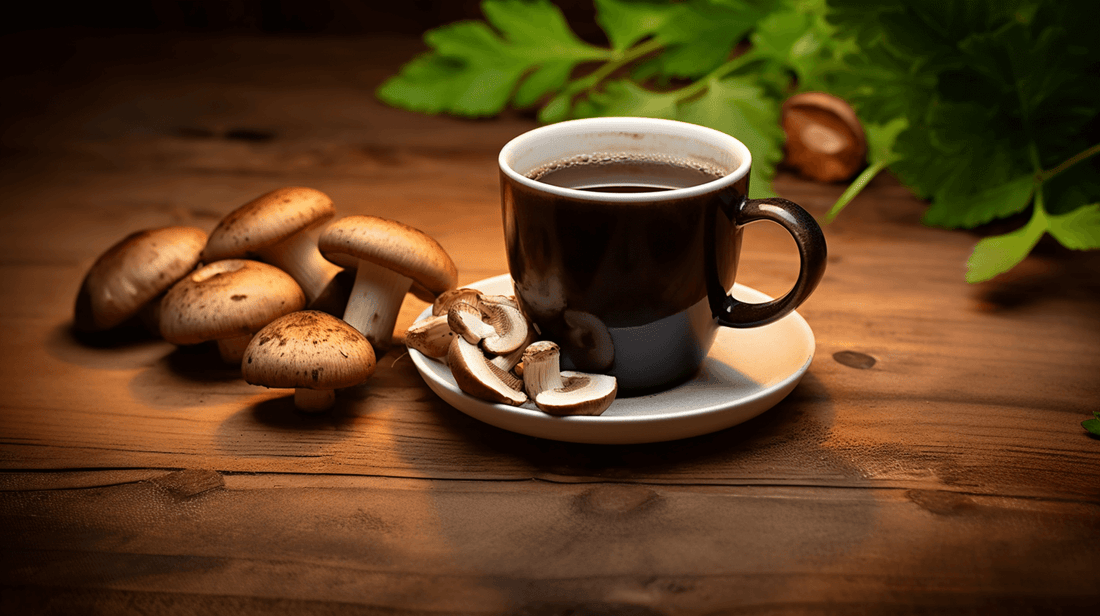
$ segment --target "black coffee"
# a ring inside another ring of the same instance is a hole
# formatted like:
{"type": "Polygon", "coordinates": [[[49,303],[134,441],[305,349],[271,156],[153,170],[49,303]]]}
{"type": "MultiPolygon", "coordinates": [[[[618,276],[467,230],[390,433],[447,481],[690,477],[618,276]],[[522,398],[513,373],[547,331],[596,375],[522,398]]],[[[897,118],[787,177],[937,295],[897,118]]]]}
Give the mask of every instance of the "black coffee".
{"type": "Polygon", "coordinates": [[[706,165],[679,160],[668,160],[620,155],[595,155],[578,156],[548,164],[538,168],[528,174],[529,178],[551,185],[588,191],[623,193],[654,192],[694,186],[716,180],[724,175],[721,171],[706,165]]]}

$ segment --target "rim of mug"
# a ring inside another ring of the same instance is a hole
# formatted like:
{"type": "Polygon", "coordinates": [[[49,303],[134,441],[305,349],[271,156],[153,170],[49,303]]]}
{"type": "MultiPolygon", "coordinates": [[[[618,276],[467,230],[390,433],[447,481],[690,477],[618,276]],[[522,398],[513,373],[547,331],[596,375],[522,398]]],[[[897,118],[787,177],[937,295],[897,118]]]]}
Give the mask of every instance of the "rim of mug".
{"type": "Polygon", "coordinates": [[[600,117],[569,120],[543,126],[528,131],[510,140],[502,149],[498,157],[498,166],[512,180],[531,189],[573,199],[620,203],[661,201],[693,197],[732,185],[747,175],[751,166],[751,153],[742,142],[728,134],[708,127],[675,120],[639,117],[600,117]],[[595,192],[557,186],[532,179],[514,169],[511,164],[511,160],[525,143],[535,139],[549,139],[566,134],[572,134],[586,125],[604,130],[628,133],[640,133],[655,132],[654,127],[663,127],[665,134],[674,134],[701,141],[723,151],[733,151],[740,161],[737,168],[715,180],[688,187],[649,192],[627,193],[595,192]]]}

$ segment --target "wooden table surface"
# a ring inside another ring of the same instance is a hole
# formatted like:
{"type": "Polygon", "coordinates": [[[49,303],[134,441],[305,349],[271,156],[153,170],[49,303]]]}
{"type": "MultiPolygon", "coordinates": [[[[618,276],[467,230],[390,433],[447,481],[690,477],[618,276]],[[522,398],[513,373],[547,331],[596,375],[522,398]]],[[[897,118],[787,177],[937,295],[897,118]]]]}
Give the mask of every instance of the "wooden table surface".
{"type": "MultiPolygon", "coordinates": [[[[400,344],[385,355],[370,382],[343,393],[332,413],[309,417],[293,410],[284,391],[254,387],[212,364],[212,352],[141,339],[89,346],[70,334],[73,299],[85,271],[103,250],[131,231],[176,223],[212,229],[221,216],[263,192],[285,185],[313,186],[333,196],[340,215],[371,214],[398,219],[432,234],[452,254],[463,284],[506,272],[495,157],[504,142],[537,124],[519,113],[482,121],[420,116],[381,105],[372,89],[421,48],[415,38],[215,38],[93,33],[7,36],[0,204],[0,612],[15,613],[464,614],[989,613],[1086,612],[1100,604],[1100,445],[1079,424],[1100,408],[1100,260],[1045,244],[1010,276],[976,287],[963,282],[964,264],[977,236],[921,226],[922,203],[889,176],[879,177],[827,231],[829,269],[817,293],[799,310],[816,334],[816,358],[793,394],[757,419],[716,433],[679,441],[635,446],[576,445],[518,435],[480,423],[445,404],[426,387],[400,344]]],[[[773,295],[785,291],[798,269],[793,243],[777,226],[755,225],[747,229],[740,282],[773,295]]],[[[779,176],[776,190],[821,217],[843,188],[779,176]]],[[[397,325],[402,332],[426,304],[409,296],[397,325]]]]}

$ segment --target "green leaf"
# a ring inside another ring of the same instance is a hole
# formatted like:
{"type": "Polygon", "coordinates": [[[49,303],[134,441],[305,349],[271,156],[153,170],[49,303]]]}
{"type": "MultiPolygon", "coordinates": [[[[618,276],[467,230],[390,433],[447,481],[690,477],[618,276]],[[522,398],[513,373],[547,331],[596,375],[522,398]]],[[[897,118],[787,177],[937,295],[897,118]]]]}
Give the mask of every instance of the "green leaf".
{"type": "Polygon", "coordinates": [[[565,85],[573,68],[581,62],[609,58],[610,52],[583,42],[570,30],[560,11],[547,0],[520,1],[486,0],[481,7],[488,21],[462,21],[428,31],[423,39],[433,51],[406,64],[398,74],[381,85],[376,94],[382,100],[391,105],[425,113],[452,113],[465,116],[482,116],[498,114],[513,98],[518,106],[527,106],[565,85]]]}
{"type": "Polygon", "coordinates": [[[926,224],[950,227],[971,227],[1024,210],[1030,202],[1035,188],[1035,176],[1027,173],[1003,184],[991,187],[972,195],[951,199],[944,197],[937,199],[927,211],[923,219],[926,224]]]}
{"type": "Polygon", "coordinates": [[[1039,240],[1047,229],[1047,217],[1041,208],[1036,207],[1030,220],[1024,227],[1003,235],[986,238],[978,242],[967,263],[966,280],[971,283],[981,282],[1007,271],[1023,260],[1039,240]]]}
{"type": "Polygon", "coordinates": [[[894,151],[894,144],[899,134],[908,127],[908,121],[903,117],[898,117],[884,124],[862,123],[868,144],[868,159],[871,164],[887,161],[892,162],[896,157],[894,151]]]}
{"type": "Polygon", "coordinates": [[[594,106],[593,111],[582,115],[617,116],[632,116],[674,119],[677,115],[677,96],[675,92],[667,93],[650,91],[628,80],[616,80],[606,84],[603,91],[592,94],[588,101],[594,106]]]}
{"type": "Polygon", "coordinates": [[[650,36],[665,25],[679,9],[675,5],[664,2],[655,2],[615,0],[594,0],[597,10],[596,21],[607,35],[613,49],[617,51],[625,50],[642,39],[650,36]]]}
{"type": "Polygon", "coordinates": [[[1089,432],[1094,435],[1100,436],[1100,412],[1094,412],[1094,417],[1083,421],[1081,425],[1089,432]]]}
{"type": "Polygon", "coordinates": [[[1066,247],[1075,250],[1087,250],[1100,249],[1100,203],[1093,203],[1062,215],[1049,215],[1048,230],[1053,237],[1066,247]]]}
{"type": "Polygon", "coordinates": [[[710,72],[725,61],[736,44],[740,42],[760,20],[775,8],[777,0],[689,0],[672,5],[674,10],[664,22],[654,30],[654,37],[668,48],[656,61],[655,67],[659,75],[675,77],[700,77],[710,72]]]}
{"type": "Polygon", "coordinates": [[[735,137],[747,146],[753,158],[749,185],[750,197],[755,198],[774,196],[771,185],[776,166],[782,157],[783,132],[779,124],[779,106],[777,102],[766,97],[762,89],[749,77],[731,77],[726,79],[710,81],[704,94],[683,104],[680,109],[679,119],[716,129],[735,137]]]}

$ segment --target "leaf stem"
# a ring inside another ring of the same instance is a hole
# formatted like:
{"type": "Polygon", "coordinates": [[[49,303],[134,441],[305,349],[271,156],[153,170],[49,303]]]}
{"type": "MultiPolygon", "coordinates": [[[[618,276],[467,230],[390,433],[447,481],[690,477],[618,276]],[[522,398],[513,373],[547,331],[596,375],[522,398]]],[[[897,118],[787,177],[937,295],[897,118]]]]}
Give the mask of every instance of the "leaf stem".
{"type": "Polygon", "coordinates": [[[870,181],[895,160],[893,157],[887,157],[868,166],[847,188],[825,216],[824,220],[827,224],[832,221],[848,203],[856,197],[870,181]]]}
{"type": "Polygon", "coordinates": [[[1050,170],[1042,171],[1038,174],[1037,179],[1041,182],[1046,181],[1056,176],[1074,165],[1100,153],[1100,142],[1087,149],[1071,157],[1050,170]]]}
{"type": "Polygon", "coordinates": [[[591,73],[576,82],[569,90],[574,94],[593,88],[615,71],[648,54],[659,49],[663,46],[658,40],[651,38],[626,50],[620,55],[605,63],[591,73]]]}
{"type": "Polygon", "coordinates": [[[757,59],[750,49],[742,54],[727,61],[699,79],[681,88],[667,92],[666,94],[674,94],[678,103],[687,100],[709,88],[712,83],[757,59]]]}

